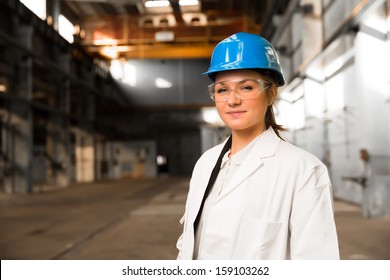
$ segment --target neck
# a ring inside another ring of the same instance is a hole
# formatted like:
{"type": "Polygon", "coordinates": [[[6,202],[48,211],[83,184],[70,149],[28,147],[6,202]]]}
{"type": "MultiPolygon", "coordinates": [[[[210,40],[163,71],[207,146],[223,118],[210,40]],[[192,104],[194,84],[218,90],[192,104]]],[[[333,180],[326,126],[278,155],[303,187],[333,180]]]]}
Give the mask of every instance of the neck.
{"type": "Polygon", "coordinates": [[[260,128],[262,129],[258,129],[249,131],[232,131],[232,143],[230,153],[230,155],[233,155],[238,152],[244,148],[254,139],[259,135],[266,129],[264,128],[260,128]]]}

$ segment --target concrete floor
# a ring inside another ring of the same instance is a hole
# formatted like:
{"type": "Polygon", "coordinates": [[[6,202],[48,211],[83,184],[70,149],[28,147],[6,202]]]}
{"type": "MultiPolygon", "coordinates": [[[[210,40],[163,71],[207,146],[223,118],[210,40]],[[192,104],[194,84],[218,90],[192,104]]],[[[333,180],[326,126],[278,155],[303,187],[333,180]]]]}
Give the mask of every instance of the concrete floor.
{"type": "MultiPolygon", "coordinates": [[[[26,195],[12,195],[0,194],[0,259],[125,259],[175,259],[177,253],[175,243],[182,230],[178,221],[183,213],[189,178],[173,178],[165,177],[157,179],[125,179],[118,181],[109,181],[87,184],[75,184],[65,189],[39,192],[26,195]]],[[[366,219],[362,217],[360,207],[343,202],[335,201],[335,214],[339,237],[341,259],[390,259],[390,219],[366,219]]]]}

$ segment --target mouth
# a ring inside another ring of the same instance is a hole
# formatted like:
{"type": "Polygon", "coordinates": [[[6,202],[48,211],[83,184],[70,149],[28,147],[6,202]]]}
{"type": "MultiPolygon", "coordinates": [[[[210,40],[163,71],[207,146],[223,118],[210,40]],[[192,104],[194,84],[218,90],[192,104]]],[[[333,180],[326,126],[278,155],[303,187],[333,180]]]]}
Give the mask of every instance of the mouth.
{"type": "Polygon", "coordinates": [[[245,111],[230,111],[226,113],[227,115],[235,117],[239,116],[245,113],[245,111]]]}

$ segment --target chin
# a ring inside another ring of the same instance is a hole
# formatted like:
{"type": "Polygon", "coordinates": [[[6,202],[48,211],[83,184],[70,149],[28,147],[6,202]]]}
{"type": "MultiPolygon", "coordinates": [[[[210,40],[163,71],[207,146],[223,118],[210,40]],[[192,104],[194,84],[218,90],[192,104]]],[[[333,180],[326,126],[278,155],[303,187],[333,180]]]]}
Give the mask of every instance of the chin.
{"type": "Polygon", "coordinates": [[[227,127],[228,127],[233,131],[241,132],[244,131],[260,131],[265,130],[265,126],[254,125],[233,123],[225,123],[227,127]]]}
{"type": "Polygon", "coordinates": [[[227,124],[228,127],[232,130],[238,131],[242,131],[248,129],[248,127],[246,126],[241,125],[227,124]]]}

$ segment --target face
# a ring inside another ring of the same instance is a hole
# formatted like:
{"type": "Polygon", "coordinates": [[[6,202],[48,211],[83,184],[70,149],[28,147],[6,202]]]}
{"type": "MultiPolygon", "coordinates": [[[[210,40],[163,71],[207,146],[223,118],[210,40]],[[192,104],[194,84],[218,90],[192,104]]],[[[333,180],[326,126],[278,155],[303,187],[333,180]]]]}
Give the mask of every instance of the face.
{"type": "Polygon", "coordinates": [[[218,73],[215,78],[215,83],[219,83],[223,82],[223,86],[230,89],[229,97],[227,101],[215,102],[217,110],[221,118],[227,126],[231,129],[233,133],[238,132],[247,132],[260,134],[265,128],[265,115],[268,106],[272,104],[276,95],[276,87],[273,85],[266,89],[261,91],[250,99],[241,99],[237,97],[238,90],[247,90],[246,88],[242,88],[240,82],[249,79],[260,79],[264,81],[268,81],[256,71],[248,70],[232,70],[218,73]]]}

